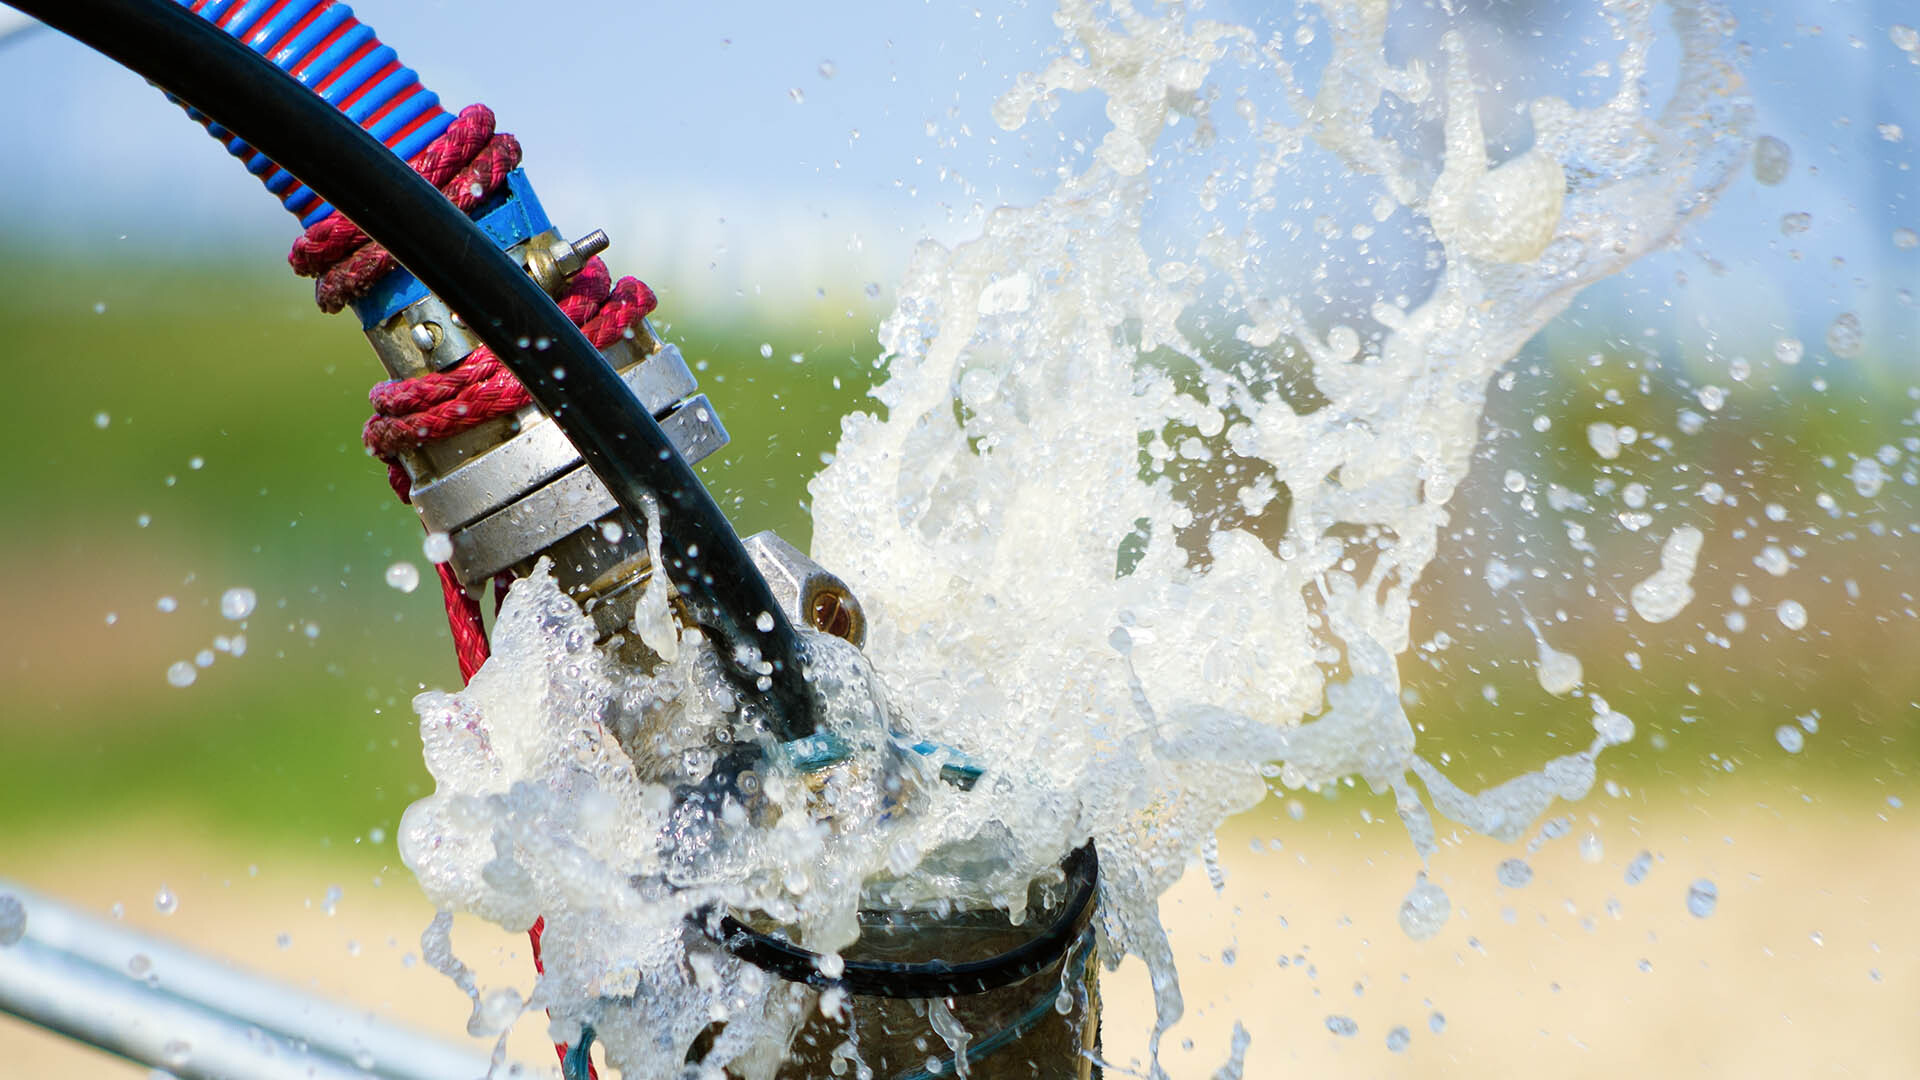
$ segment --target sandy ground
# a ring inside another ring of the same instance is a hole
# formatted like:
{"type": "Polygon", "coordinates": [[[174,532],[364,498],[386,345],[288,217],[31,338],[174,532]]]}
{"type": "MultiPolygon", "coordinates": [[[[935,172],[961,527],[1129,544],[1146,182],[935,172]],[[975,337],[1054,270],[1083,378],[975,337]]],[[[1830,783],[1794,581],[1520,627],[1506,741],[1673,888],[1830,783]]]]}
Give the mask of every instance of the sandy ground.
{"type": "MultiPolygon", "coordinates": [[[[1920,923],[1912,900],[1920,885],[1920,808],[1719,791],[1695,806],[1597,798],[1572,809],[1574,830],[1531,856],[1532,881],[1520,889],[1499,885],[1495,867],[1524,850],[1471,838],[1444,848],[1432,871],[1453,897],[1454,917],[1434,940],[1414,944],[1396,927],[1396,908],[1418,867],[1395,823],[1364,823],[1348,808],[1316,805],[1304,821],[1240,821],[1221,841],[1226,886],[1217,896],[1197,868],[1167,897],[1165,912],[1181,967],[1187,1015],[1163,1040],[1163,1060],[1174,1077],[1209,1077],[1225,1060],[1236,1021],[1251,1034],[1245,1076],[1801,1076],[1908,1077],[1920,1075],[1920,923]],[[1704,920],[1686,911],[1688,885],[1702,877],[1717,884],[1718,908],[1704,920]],[[1653,862],[1639,885],[1625,882],[1626,866],[1644,849],[1653,862]],[[1388,1049],[1396,1025],[1411,1034],[1402,1051],[1388,1049]],[[1335,1035],[1329,1017],[1351,1020],[1355,1034],[1335,1035]],[[1584,833],[1597,835],[1605,850],[1581,852],[1584,833]]],[[[411,960],[430,912],[403,868],[372,877],[367,864],[226,851],[183,829],[144,826],[0,848],[0,873],[99,912],[124,903],[126,920],[401,1021],[463,1039],[466,999],[442,977],[411,960]],[[181,899],[172,916],[155,912],[152,896],[164,881],[181,899]],[[331,885],[342,891],[331,915],[324,900],[331,885]]],[[[0,1018],[0,1077],[136,1077],[144,1073],[10,1020],[0,1018]]],[[[1118,1076],[1140,1069],[1154,1016],[1144,971],[1132,960],[1105,978],[1106,1050],[1118,1076]]],[[[463,923],[455,945],[485,985],[532,983],[524,939],[463,923]]],[[[527,1017],[513,1033],[512,1056],[548,1067],[542,1025],[527,1017]]]]}

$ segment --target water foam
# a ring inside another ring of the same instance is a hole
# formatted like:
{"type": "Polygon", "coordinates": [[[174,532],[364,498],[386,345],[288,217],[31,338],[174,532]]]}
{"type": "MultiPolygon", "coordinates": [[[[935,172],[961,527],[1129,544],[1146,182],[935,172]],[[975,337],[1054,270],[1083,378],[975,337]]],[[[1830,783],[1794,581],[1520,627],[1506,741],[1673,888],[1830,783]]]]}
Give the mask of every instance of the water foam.
{"type": "MultiPolygon", "coordinates": [[[[889,361],[874,413],[848,416],[834,461],[812,484],[816,557],[851,582],[872,620],[865,654],[815,638],[813,672],[855,757],[812,784],[776,761],[749,768],[756,742],[698,637],[677,633],[659,585],[636,632],[664,662],[644,674],[622,663],[543,575],[516,585],[499,620],[496,655],[465,692],[419,699],[427,762],[439,786],[402,823],[403,853],[435,903],[518,929],[545,915],[547,972],[526,1007],[552,1009],[556,1039],[590,1025],[628,1075],[669,1075],[709,1023],[728,1021],[705,1061],[745,1076],[769,1076],[814,998],[706,948],[684,918],[717,903],[775,918],[827,953],[851,943],[860,899],[1017,906],[1068,849],[1093,836],[1102,855],[1101,956],[1147,961],[1162,1032],[1184,1009],[1156,902],[1225,819],[1281,785],[1312,788],[1354,775],[1392,794],[1416,850],[1435,851],[1433,812],[1501,840],[1517,840],[1553,801],[1585,795],[1603,747],[1632,737],[1632,722],[1596,701],[1592,744],[1478,794],[1461,789],[1418,753],[1396,669],[1412,638],[1411,590],[1436,554],[1450,499],[1468,473],[1489,379],[1582,288],[1665,243],[1727,183],[1748,148],[1726,16],[1703,3],[1677,3],[1678,90],[1659,107],[1645,99],[1654,17],[1639,0],[1604,3],[1617,45],[1606,87],[1586,106],[1547,96],[1530,102],[1533,145],[1499,163],[1489,157],[1467,38],[1445,32],[1428,55],[1390,61],[1385,0],[1320,5],[1330,37],[1317,76],[1277,37],[1167,9],[1061,0],[1061,55],[1001,99],[994,118],[1015,130],[1071,93],[1103,96],[1110,129],[1046,199],[993,212],[971,243],[920,245],[881,337],[889,361]],[[970,793],[940,784],[901,738],[958,746],[987,770],[970,793]],[[1333,178],[1311,236],[1359,242],[1352,265],[1299,238],[1314,198],[1288,188],[1313,175],[1333,178]]],[[[1401,903],[1401,924],[1417,938],[1440,931],[1451,904],[1424,874],[1401,903]]]]}

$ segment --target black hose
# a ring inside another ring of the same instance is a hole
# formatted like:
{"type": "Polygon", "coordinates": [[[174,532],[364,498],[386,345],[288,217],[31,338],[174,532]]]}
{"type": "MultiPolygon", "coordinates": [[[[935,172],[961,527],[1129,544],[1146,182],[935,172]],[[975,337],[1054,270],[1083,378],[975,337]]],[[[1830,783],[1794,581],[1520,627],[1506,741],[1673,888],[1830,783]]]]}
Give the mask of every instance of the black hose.
{"type": "Polygon", "coordinates": [[[978,994],[1015,983],[1054,966],[1083,934],[1091,917],[1097,891],[1098,860],[1092,840],[1070,853],[1061,866],[1070,892],[1058,914],[1032,937],[1004,952],[981,960],[952,963],[941,961],[908,962],[843,960],[836,975],[825,974],[826,959],[819,954],[750,928],[730,915],[712,919],[694,919],[728,954],[787,981],[802,983],[819,989],[838,988],[857,996],[922,999],[978,994]]]}
{"type": "Polygon", "coordinates": [[[209,116],[304,182],[394,255],[402,265],[464,318],[554,420],[626,513],[642,521],[648,495],[660,509],[664,569],[713,645],[726,673],[747,702],[760,702],[773,736],[785,742],[814,733],[819,705],[803,677],[800,640],[732,528],[686,462],[606,361],[543,291],[460,210],[357,124],[250,49],[173,0],[7,0],[17,7],[136,72],[209,116]]]}

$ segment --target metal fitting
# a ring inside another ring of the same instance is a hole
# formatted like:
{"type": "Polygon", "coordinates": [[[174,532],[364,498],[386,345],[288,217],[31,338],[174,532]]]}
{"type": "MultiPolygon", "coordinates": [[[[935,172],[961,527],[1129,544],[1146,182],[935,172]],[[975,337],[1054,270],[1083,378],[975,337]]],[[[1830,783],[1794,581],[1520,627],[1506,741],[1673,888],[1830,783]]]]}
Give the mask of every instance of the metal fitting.
{"type": "MultiPolygon", "coordinates": [[[[477,334],[437,296],[429,294],[365,332],[372,346],[393,379],[403,379],[452,368],[483,343],[477,334]]],[[[506,249],[549,295],[558,296],[567,282],[586,262],[611,246],[607,234],[599,228],[570,243],[561,239],[557,231],[549,229],[506,249]]]]}
{"type": "Polygon", "coordinates": [[[774,595],[791,621],[843,639],[858,647],[865,643],[866,621],[862,607],[844,581],[822,567],[770,530],[746,538],[743,543],[751,559],[765,577],[774,595]]]}
{"type": "Polygon", "coordinates": [[[588,260],[610,247],[610,240],[604,231],[597,229],[570,243],[559,239],[557,232],[547,232],[535,237],[527,243],[520,257],[528,272],[541,287],[551,295],[557,295],[567,279],[580,270],[588,260]]]}
{"type": "MultiPolygon", "coordinates": [[[[497,573],[526,573],[541,556],[552,558],[554,578],[592,614],[603,636],[623,628],[648,569],[645,525],[630,520],[559,429],[536,405],[528,404],[513,415],[497,418],[401,455],[412,482],[411,499],[429,532],[446,534],[452,543],[451,569],[469,590],[483,588],[497,573]]],[[[625,337],[601,351],[690,465],[726,445],[728,434],[678,349],[661,341],[644,319],[625,337]]],[[[366,332],[378,356],[395,380],[455,367],[482,344],[465,321],[431,293],[366,332]]],[[[550,294],[558,294],[572,275],[610,245],[605,231],[595,230],[569,244],[551,228],[507,249],[550,294]]]]}

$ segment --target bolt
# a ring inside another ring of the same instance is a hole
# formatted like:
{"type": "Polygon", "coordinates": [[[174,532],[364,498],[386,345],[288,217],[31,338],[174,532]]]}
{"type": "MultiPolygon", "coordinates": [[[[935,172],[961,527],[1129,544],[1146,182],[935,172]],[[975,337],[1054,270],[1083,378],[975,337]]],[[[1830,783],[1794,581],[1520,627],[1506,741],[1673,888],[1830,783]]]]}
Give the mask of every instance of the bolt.
{"type": "Polygon", "coordinates": [[[823,590],[813,599],[811,620],[815,628],[821,631],[846,640],[853,640],[856,628],[855,615],[843,604],[839,594],[831,590],[823,590]]]}
{"type": "Polygon", "coordinates": [[[439,341],[439,334],[437,325],[432,323],[419,323],[412,328],[411,337],[415,345],[423,352],[431,352],[437,345],[439,341]]]}
{"type": "Polygon", "coordinates": [[[604,230],[596,229],[572,243],[572,247],[577,257],[583,262],[605,251],[610,245],[610,239],[604,230]]]}
{"type": "Polygon", "coordinates": [[[562,274],[569,277],[578,272],[587,261],[610,247],[610,240],[604,230],[596,229],[569,244],[563,241],[553,244],[549,253],[562,274]]]}

